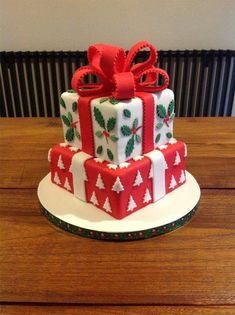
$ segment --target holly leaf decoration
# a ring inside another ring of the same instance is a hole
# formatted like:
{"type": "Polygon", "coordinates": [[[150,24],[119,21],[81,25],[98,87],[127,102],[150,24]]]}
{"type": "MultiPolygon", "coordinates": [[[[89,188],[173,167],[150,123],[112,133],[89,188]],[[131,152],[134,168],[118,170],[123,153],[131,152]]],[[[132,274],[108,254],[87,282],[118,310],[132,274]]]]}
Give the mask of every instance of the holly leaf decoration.
{"type": "Polygon", "coordinates": [[[73,102],[72,104],[72,108],[73,112],[76,112],[77,110],[77,102],[73,102]]]}
{"type": "Polygon", "coordinates": [[[70,93],[74,93],[76,92],[72,89],[70,89],[66,92],[70,93]]]}
{"type": "Polygon", "coordinates": [[[158,123],[156,126],[157,129],[161,129],[163,127],[163,123],[158,123]]]}
{"type": "Polygon", "coordinates": [[[173,113],[170,115],[170,118],[172,121],[175,117],[175,113],[173,113]]]}
{"type": "Polygon", "coordinates": [[[110,160],[112,161],[114,157],[112,151],[109,149],[107,149],[107,154],[110,160]]]}
{"type": "Polygon", "coordinates": [[[134,149],[134,136],[133,136],[128,140],[125,151],[126,157],[129,157],[133,151],[134,149]]]}
{"type": "Polygon", "coordinates": [[[94,113],[95,119],[100,126],[101,127],[105,129],[105,121],[103,116],[100,110],[96,107],[94,107],[94,113]]]}
{"type": "Polygon", "coordinates": [[[96,131],[95,134],[98,138],[99,138],[103,137],[103,133],[99,130],[100,131],[96,131]]]}
{"type": "Polygon", "coordinates": [[[98,146],[96,152],[97,154],[101,154],[103,151],[103,147],[102,146],[98,146]]]}
{"type": "Polygon", "coordinates": [[[155,139],[155,143],[158,143],[161,137],[161,134],[158,134],[155,139]]]}
{"type": "Polygon", "coordinates": [[[80,141],[80,135],[78,130],[77,129],[73,130],[75,131],[75,135],[80,141]]]}
{"type": "Polygon", "coordinates": [[[118,141],[119,138],[114,135],[112,135],[111,134],[110,139],[114,142],[118,141]]]}
{"type": "Polygon", "coordinates": [[[135,135],[135,139],[137,143],[141,143],[141,136],[137,134],[135,135]]]}
{"type": "Polygon", "coordinates": [[[173,113],[174,109],[174,100],[173,100],[169,103],[168,108],[168,114],[169,116],[173,113]]]}
{"type": "Polygon", "coordinates": [[[168,139],[172,138],[172,134],[173,133],[170,132],[166,133],[167,138],[170,138],[168,139]]]}
{"type": "Polygon", "coordinates": [[[119,103],[119,100],[115,99],[116,98],[111,98],[110,101],[111,104],[115,105],[119,103]]]}
{"type": "Polygon", "coordinates": [[[107,96],[106,98],[101,98],[99,102],[102,103],[103,103],[108,100],[107,96]]]}
{"type": "Polygon", "coordinates": [[[74,140],[74,129],[72,128],[68,128],[68,130],[66,132],[65,136],[67,141],[69,141],[69,142],[74,140]]]}
{"type": "Polygon", "coordinates": [[[126,109],[124,109],[123,112],[124,117],[130,118],[131,116],[131,114],[130,110],[126,109]]]}
{"type": "Polygon", "coordinates": [[[124,136],[128,136],[131,135],[131,130],[127,125],[123,125],[121,128],[121,131],[124,136]]]}
{"type": "Polygon", "coordinates": [[[133,128],[135,128],[136,129],[138,125],[138,118],[135,118],[133,122],[133,128]]]}
{"type": "Polygon", "coordinates": [[[68,113],[68,120],[70,121],[70,125],[71,124],[73,120],[72,115],[69,111],[68,113]]]}
{"type": "Polygon", "coordinates": [[[116,119],[112,117],[113,118],[109,118],[107,122],[107,128],[108,132],[109,132],[114,129],[116,123],[116,119]]]}
{"type": "Polygon", "coordinates": [[[69,119],[64,115],[61,116],[61,117],[64,123],[67,127],[70,127],[70,123],[71,124],[69,119]]]}
{"type": "Polygon", "coordinates": [[[164,106],[162,104],[158,104],[160,105],[157,105],[157,115],[161,118],[165,118],[167,114],[166,115],[166,110],[164,106]]]}
{"type": "Polygon", "coordinates": [[[66,109],[66,105],[62,97],[60,97],[59,102],[61,106],[65,109],[66,109]]]}

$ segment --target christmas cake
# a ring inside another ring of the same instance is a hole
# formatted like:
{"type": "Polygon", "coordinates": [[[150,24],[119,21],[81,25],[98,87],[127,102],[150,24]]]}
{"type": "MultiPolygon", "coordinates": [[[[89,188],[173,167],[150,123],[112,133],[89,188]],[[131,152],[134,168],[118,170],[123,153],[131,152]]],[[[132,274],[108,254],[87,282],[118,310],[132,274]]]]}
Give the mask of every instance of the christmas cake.
{"type": "Polygon", "coordinates": [[[169,80],[168,74],[163,70],[154,66],[157,60],[157,52],[151,44],[145,41],[141,41],[132,47],[127,55],[122,48],[109,45],[99,44],[89,47],[88,52],[89,65],[79,68],[74,74],[72,80],[72,89],[62,94],[60,100],[60,107],[64,138],[64,142],[56,145],[48,151],[48,159],[50,163],[51,182],[66,190],[82,201],[89,203],[117,219],[121,219],[150,204],[154,203],[186,182],[185,161],[187,154],[187,148],[184,142],[177,140],[173,137],[174,105],[174,92],[168,88],[169,80]],[[149,57],[141,63],[134,63],[137,53],[143,49],[149,49],[149,57]],[[86,78],[93,74],[97,79],[95,84],[87,83],[86,78]]]}

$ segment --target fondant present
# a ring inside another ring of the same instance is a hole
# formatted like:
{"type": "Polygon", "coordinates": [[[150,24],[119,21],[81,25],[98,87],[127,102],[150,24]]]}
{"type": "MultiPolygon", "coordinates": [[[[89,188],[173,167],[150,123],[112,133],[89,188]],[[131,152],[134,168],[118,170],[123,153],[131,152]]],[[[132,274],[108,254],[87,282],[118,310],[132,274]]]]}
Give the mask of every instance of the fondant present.
{"type": "Polygon", "coordinates": [[[53,182],[74,194],[77,198],[90,203],[108,213],[117,219],[121,219],[130,214],[142,208],[150,203],[155,202],[184,183],[186,179],[185,176],[185,166],[184,161],[186,154],[186,145],[182,142],[171,139],[168,145],[163,145],[143,156],[141,155],[118,165],[107,162],[100,158],[94,158],[89,155],[66,144],[57,145],[49,151],[49,159],[51,163],[51,176],[53,182]]]}
{"type": "Polygon", "coordinates": [[[160,145],[168,143],[173,136],[174,102],[174,95],[171,90],[167,89],[154,94],[142,94],[143,97],[136,97],[129,100],[115,100],[111,98],[97,98],[90,101],[88,114],[91,116],[91,126],[86,119],[83,124],[80,124],[79,109],[83,104],[79,102],[79,97],[78,93],[66,92],[61,95],[61,115],[63,126],[65,142],[80,149],[86,147],[85,152],[115,164],[120,164],[136,156],[149,152],[160,145]],[[81,130],[85,134],[81,139],[81,130]],[[92,135],[88,136],[91,131],[92,135]],[[152,101],[146,100],[150,98],[152,101]]]}
{"type": "Polygon", "coordinates": [[[99,44],[89,47],[88,52],[89,65],[78,69],[74,74],[72,80],[73,93],[63,93],[60,100],[61,108],[61,116],[64,128],[65,141],[92,156],[96,156],[115,164],[120,164],[136,156],[150,152],[156,147],[169,141],[173,135],[174,103],[174,93],[168,89],[169,77],[165,71],[154,66],[157,59],[157,53],[155,49],[150,43],[142,41],[132,47],[126,57],[124,48],[99,44]],[[134,60],[138,52],[144,48],[150,49],[149,57],[146,61],[133,65],[134,60]],[[100,81],[96,84],[89,84],[84,82],[86,75],[94,74],[100,81]],[[163,76],[162,85],[156,85],[160,76],[163,76]]]}

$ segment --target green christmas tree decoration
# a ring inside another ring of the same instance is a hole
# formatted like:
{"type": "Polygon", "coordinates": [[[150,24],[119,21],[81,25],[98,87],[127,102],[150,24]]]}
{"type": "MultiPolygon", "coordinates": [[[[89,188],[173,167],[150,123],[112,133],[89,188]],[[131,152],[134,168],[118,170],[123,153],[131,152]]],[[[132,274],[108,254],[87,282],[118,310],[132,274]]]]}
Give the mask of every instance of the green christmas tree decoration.
{"type": "Polygon", "coordinates": [[[161,119],[162,117],[162,119],[166,117],[167,114],[166,111],[165,107],[161,104],[160,104],[158,105],[157,106],[157,114],[161,119]]]}
{"type": "Polygon", "coordinates": [[[172,121],[175,117],[175,113],[173,113],[170,115],[170,118],[172,121]]]}
{"type": "Polygon", "coordinates": [[[77,102],[73,102],[72,104],[72,108],[73,112],[76,112],[77,110],[77,102]]]}
{"type": "Polygon", "coordinates": [[[100,110],[96,107],[94,107],[94,113],[95,119],[100,126],[101,128],[105,129],[105,121],[103,116],[100,110]]]}
{"type": "Polygon", "coordinates": [[[161,134],[158,134],[155,139],[155,143],[158,143],[161,137],[161,134]]]}
{"type": "Polygon", "coordinates": [[[123,125],[121,128],[121,131],[124,136],[128,136],[131,135],[131,130],[127,125],[123,125]]]}
{"type": "Polygon", "coordinates": [[[116,119],[112,117],[113,118],[109,118],[107,122],[107,128],[108,132],[112,131],[114,128],[116,123],[116,119]]]}
{"type": "Polygon", "coordinates": [[[66,109],[66,105],[62,97],[60,97],[59,102],[61,106],[65,109],[66,109]]]}
{"type": "Polygon", "coordinates": [[[125,151],[126,157],[129,157],[133,151],[134,149],[134,135],[132,135],[132,136],[128,141],[126,146],[126,150],[125,151]]]}
{"type": "Polygon", "coordinates": [[[71,93],[77,93],[72,89],[70,89],[66,92],[71,93]]]}
{"type": "Polygon", "coordinates": [[[124,109],[123,112],[124,117],[129,118],[131,117],[131,113],[130,110],[126,109],[124,109]]]}
{"type": "Polygon", "coordinates": [[[96,152],[98,154],[102,154],[103,150],[103,147],[102,146],[98,146],[96,152]]]}
{"type": "Polygon", "coordinates": [[[70,128],[67,129],[66,134],[65,133],[66,140],[70,142],[73,141],[74,137],[74,129],[70,127],[70,128]]]}
{"type": "Polygon", "coordinates": [[[71,125],[69,118],[68,118],[64,115],[61,116],[61,117],[64,123],[67,127],[70,127],[70,123],[71,125]]]}
{"type": "Polygon", "coordinates": [[[107,154],[110,160],[113,161],[114,156],[113,155],[112,151],[109,149],[107,149],[107,154]]]}

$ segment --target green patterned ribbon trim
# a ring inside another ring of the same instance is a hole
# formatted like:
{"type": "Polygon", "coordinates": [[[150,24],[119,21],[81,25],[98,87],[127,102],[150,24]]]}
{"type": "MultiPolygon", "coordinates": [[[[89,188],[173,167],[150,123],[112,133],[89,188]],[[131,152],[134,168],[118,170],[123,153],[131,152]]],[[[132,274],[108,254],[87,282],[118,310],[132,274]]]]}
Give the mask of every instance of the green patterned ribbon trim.
{"type": "Polygon", "coordinates": [[[67,223],[53,215],[48,211],[41,205],[43,215],[45,215],[50,222],[62,229],[73,234],[89,238],[101,240],[116,241],[126,241],[144,239],[156,236],[170,232],[176,230],[184,225],[189,222],[189,221],[195,213],[197,209],[199,204],[197,204],[191,211],[184,216],[179,219],[175,221],[159,227],[134,232],[111,233],[95,231],[83,228],[78,227],[72,224],[67,223]]]}

